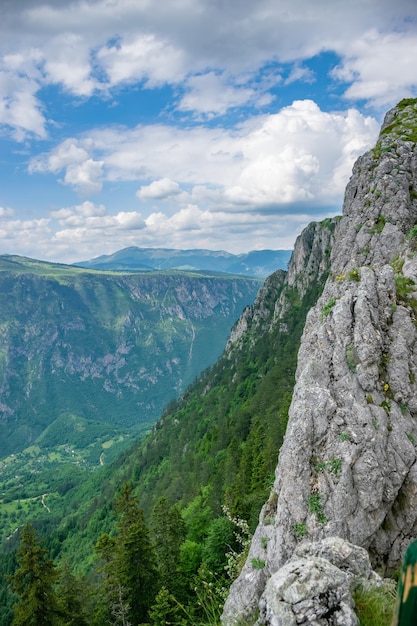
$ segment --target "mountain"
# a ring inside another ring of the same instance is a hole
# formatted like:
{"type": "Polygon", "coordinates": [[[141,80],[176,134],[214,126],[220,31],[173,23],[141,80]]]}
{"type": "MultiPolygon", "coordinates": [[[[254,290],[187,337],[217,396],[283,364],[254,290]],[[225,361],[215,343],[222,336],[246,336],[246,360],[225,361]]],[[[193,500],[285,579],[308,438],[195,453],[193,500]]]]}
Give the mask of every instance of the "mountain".
{"type": "MultiPolygon", "coordinates": [[[[109,464],[107,442],[117,440],[117,435],[106,432],[106,438],[89,457],[95,461],[96,470],[93,474],[82,470],[83,463],[77,455],[88,420],[65,412],[43,431],[36,443],[2,464],[0,486],[3,499],[0,503],[2,552],[0,570],[13,573],[12,557],[18,535],[15,531],[29,518],[43,536],[51,554],[70,563],[73,569],[94,577],[94,547],[102,533],[114,532],[114,515],[112,506],[123,483],[130,482],[148,521],[161,498],[178,507],[187,529],[181,549],[186,562],[193,555],[192,560],[177,577],[182,590],[177,599],[195,609],[194,583],[200,567],[208,567],[224,574],[226,545],[234,545],[231,523],[223,517],[222,506],[227,501],[233,514],[249,520],[251,528],[255,526],[261,506],[267,496],[279,448],[283,440],[294,379],[297,351],[307,312],[317,299],[328,273],[330,254],[337,219],[312,224],[299,236],[288,272],[278,269],[264,283],[252,304],[247,305],[233,327],[225,350],[215,365],[200,374],[178,399],[174,399],[165,407],[162,416],[147,435],[121,454],[113,463],[109,464]],[[63,440],[67,434],[71,434],[73,446],[44,447],[63,440]],[[105,464],[99,469],[100,455],[104,452],[105,464]],[[226,535],[217,531],[226,524],[226,535]]],[[[0,601],[3,612],[12,599],[6,594],[0,601]]],[[[122,278],[138,281],[136,273],[122,278]]],[[[10,623],[5,616],[2,626],[10,623]]]]}
{"type": "Polygon", "coordinates": [[[175,269],[193,271],[199,270],[265,278],[278,269],[285,269],[291,256],[291,250],[260,250],[236,255],[222,251],[213,251],[200,249],[182,250],[173,249],[129,247],[109,255],[104,255],[88,261],[77,262],[75,266],[101,270],[143,271],[175,269]]]}
{"type": "MultiPolygon", "coordinates": [[[[97,561],[97,549],[120,547],[120,495],[132,492],[134,506],[139,502],[154,551],[153,570],[158,594],[145,593],[149,622],[203,625],[219,623],[221,610],[223,626],[312,623],[328,626],[358,626],[361,604],[354,608],[351,590],[365,580],[365,591],[384,583],[372,569],[385,576],[398,569],[406,545],[417,536],[416,420],[417,319],[417,100],[404,100],[387,115],[375,148],[357,161],[346,191],[342,217],[309,225],[297,239],[287,272],[280,269],[268,277],[252,304],[247,306],[233,327],[222,356],[167,406],[151,430],[116,459],[93,473],[82,472],[78,465],[60,465],[46,490],[43,474],[8,461],[2,468],[2,572],[13,573],[15,549],[23,519],[31,519],[53,558],[79,572],[90,603],[114,605],[114,596],[96,596],[106,588],[102,560],[97,561]],[[231,578],[235,579],[223,604],[231,578]]],[[[11,624],[7,607],[14,601],[6,590],[0,590],[0,625],[11,624]]],[[[70,423],[64,416],[57,430],[70,423]]],[[[371,609],[376,615],[381,602],[371,609]]],[[[92,617],[87,623],[101,625],[92,617]]]]}
{"type": "Polygon", "coordinates": [[[164,405],[179,394],[202,370],[214,362],[223,349],[231,327],[245,306],[253,302],[260,283],[255,279],[180,272],[118,273],[101,272],[54,264],[9,255],[0,257],[0,291],[2,302],[0,309],[0,458],[21,451],[31,445],[84,447],[95,444],[88,452],[91,462],[97,463],[101,453],[109,458],[110,442],[118,440],[125,447],[129,438],[147,430],[159,416],[164,405]]]}
{"type": "MultiPolygon", "coordinates": [[[[223,614],[223,624],[232,625],[247,620],[260,609],[259,624],[290,623],[288,615],[297,621],[309,602],[297,607],[289,589],[298,574],[288,566],[300,553],[299,544],[316,546],[335,537],[366,549],[374,567],[384,574],[397,570],[406,548],[417,536],[417,389],[416,385],[417,361],[417,100],[406,99],[387,113],[375,148],[358,159],[346,191],[342,219],[337,227],[331,257],[331,271],[321,296],[308,315],[299,352],[296,380],[285,439],[281,449],[273,487],[261,514],[246,563],[239,577],[233,584],[223,614]],[[263,566],[257,569],[252,565],[260,560],[263,566]],[[285,570],[293,579],[282,577],[285,570]],[[273,587],[277,592],[271,599],[273,587]]],[[[329,624],[357,623],[356,617],[350,622],[339,598],[330,598],[328,589],[320,591],[327,599],[327,614],[333,616],[316,623],[329,624]]],[[[303,571],[303,585],[307,577],[298,560],[298,572],[303,571]]]]}

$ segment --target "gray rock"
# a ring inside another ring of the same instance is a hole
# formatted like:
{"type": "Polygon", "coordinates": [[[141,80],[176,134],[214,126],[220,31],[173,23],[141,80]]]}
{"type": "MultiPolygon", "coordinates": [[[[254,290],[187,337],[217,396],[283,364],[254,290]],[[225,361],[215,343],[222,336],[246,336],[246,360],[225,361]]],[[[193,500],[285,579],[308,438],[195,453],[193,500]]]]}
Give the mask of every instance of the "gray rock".
{"type": "MultiPolygon", "coordinates": [[[[286,436],[280,452],[274,485],[268,502],[263,508],[246,563],[239,578],[232,585],[222,618],[224,625],[237,623],[238,616],[248,616],[256,611],[261,589],[287,563],[302,540],[315,541],[336,536],[368,550],[373,565],[385,573],[397,567],[407,544],[417,537],[417,256],[417,241],[411,230],[417,222],[417,148],[409,139],[410,120],[417,127],[417,102],[411,102],[408,106],[397,107],[388,114],[376,148],[358,159],[346,190],[343,217],[336,227],[335,240],[331,254],[331,272],[321,296],[308,315],[299,352],[296,379],[286,436]],[[253,558],[264,559],[265,569],[253,573],[253,558]],[[264,536],[269,539],[265,550],[264,536]]],[[[276,317],[283,303],[278,300],[275,310],[276,317]]],[[[265,621],[272,624],[293,623],[265,621]]]]}
{"type": "Polygon", "coordinates": [[[308,624],[312,626],[357,626],[359,622],[354,612],[354,604],[349,589],[349,579],[347,575],[328,561],[320,557],[312,556],[308,558],[300,558],[296,560],[292,560],[270,577],[259,604],[260,615],[256,625],[279,626],[295,626],[299,624],[308,624]]]}

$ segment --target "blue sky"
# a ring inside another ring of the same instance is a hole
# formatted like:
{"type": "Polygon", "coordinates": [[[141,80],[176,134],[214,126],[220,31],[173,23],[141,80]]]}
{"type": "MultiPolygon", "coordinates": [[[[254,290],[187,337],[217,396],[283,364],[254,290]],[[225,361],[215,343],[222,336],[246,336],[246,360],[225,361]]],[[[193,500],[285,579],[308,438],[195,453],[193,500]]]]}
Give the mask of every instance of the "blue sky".
{"type": "Polygon", "coordinates": [[[290,248],[306,223],[341,213],[344,190],[356,158],[374,144],[385,112],[403,97],[417,97],[417,3],[413,0],[165,0],[1,0],[0,35],[0,252],[69,263],[116,251],[126,246],[221,249],[236,253],[265,248],[290,248]]]}

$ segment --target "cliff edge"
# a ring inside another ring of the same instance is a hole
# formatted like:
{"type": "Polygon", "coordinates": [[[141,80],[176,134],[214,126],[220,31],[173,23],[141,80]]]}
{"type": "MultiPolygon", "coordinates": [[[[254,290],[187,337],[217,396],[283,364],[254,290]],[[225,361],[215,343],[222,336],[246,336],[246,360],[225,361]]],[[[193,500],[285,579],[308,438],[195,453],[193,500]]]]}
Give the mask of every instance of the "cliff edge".
{"type": "Polygon", "coordinates": [[[410,540],[417,537],[417,232],[417,100],[406,99],[387,113],[375,148],[358,159],[346,190],[342,220],[337,224],[331,258],[331,272],[321,296],[308,315],[299,352],[296,379],[285,440],[280,452],[274,485],[268,501],[263,507],[247,561],[239,577],[232,585],[222,618],[224,625],[238,624],[254,615],[268,581],[293,555],[299,544],[337,537],[367,550],[374,568],[384,574],[397,567],[410,540]]]}

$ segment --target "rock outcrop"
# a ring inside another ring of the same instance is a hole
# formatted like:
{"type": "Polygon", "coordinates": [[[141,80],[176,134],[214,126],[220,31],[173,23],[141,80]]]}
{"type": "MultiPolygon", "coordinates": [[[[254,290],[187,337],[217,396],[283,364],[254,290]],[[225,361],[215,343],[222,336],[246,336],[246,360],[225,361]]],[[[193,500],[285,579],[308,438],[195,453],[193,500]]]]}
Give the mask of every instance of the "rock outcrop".
{"type": "MultiPolygon", "coordinates": [[[[383,573],[396,568],[409,541],[417,536],[417,471],[416,456],[417,434],[417,225],[417,100],[405,100],[387,114],[376,147],[357,161],[346,192],[342,218],[337,227],[331,257],[331,273],[320,298],[308,315],[298,358],[298,366],[286,437],[280,453],[275,481],[269,500],[263,508],[247,561],[239,577],[232,586],[222,617],[224,625],[236,624],[255,615],[262,593],[269,593],[277,572],[287,563],[290,569],[295,566],[292,557],[300,542],[339,537],[367,550],[373,566],[383,573]],[[253,563],[263,563],[264,567],[254,567],[253,563]]],[[[258,623],[276,623],[265,619],[258,623]]]]}
{"type": "Polygon", "coordinates": [[[316,542],[305,542],[296,549],[292,558],[281,568],[269,578],[259,603],[260,615],[256,625],[281,626],[297,626],[297,624],[308,624],[312,626],[357,626],[359,622],[354,610],[354,604],[351,593],[351,588],[372,584],[380,586],[383,581],[373,572],[367,551],[336,537],[332,537],[316,542]]]}

